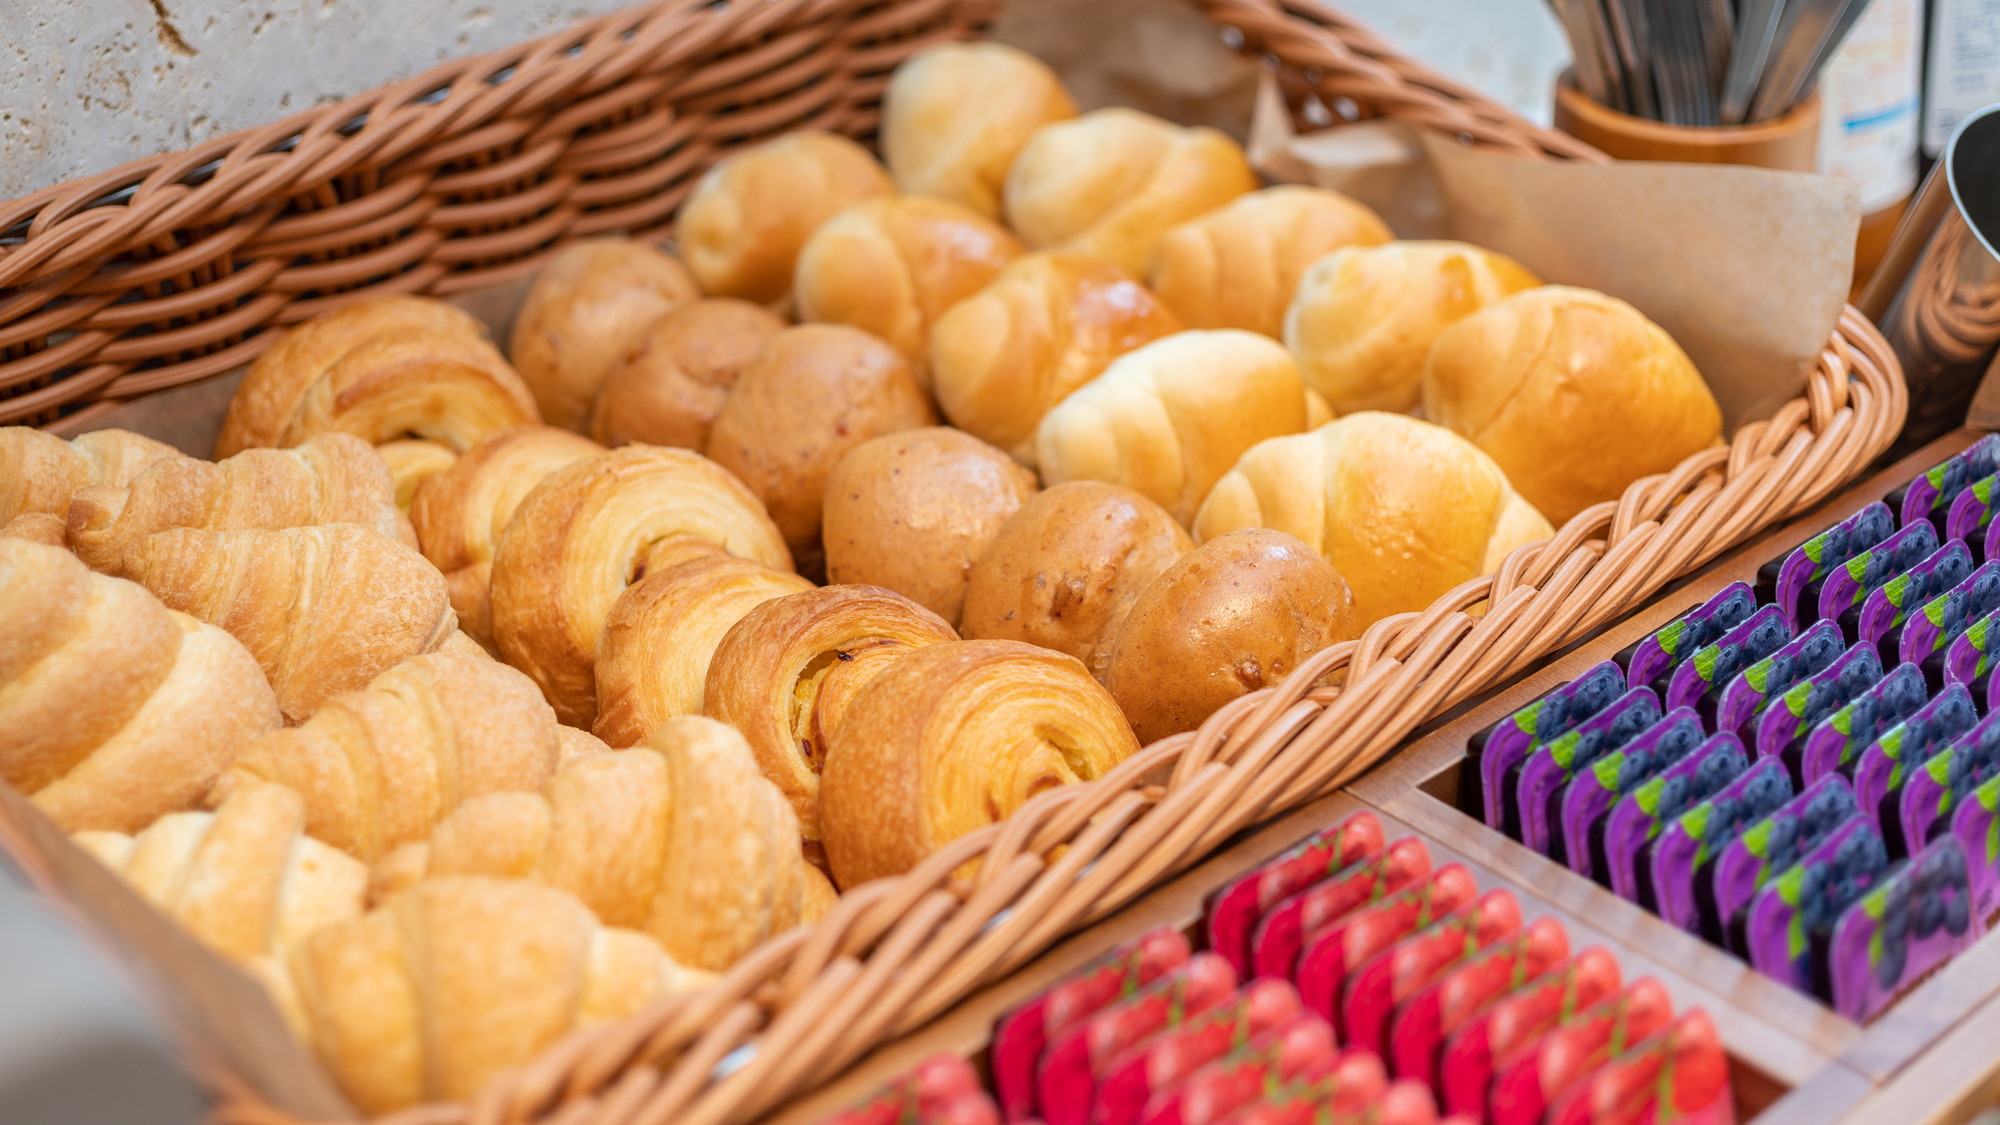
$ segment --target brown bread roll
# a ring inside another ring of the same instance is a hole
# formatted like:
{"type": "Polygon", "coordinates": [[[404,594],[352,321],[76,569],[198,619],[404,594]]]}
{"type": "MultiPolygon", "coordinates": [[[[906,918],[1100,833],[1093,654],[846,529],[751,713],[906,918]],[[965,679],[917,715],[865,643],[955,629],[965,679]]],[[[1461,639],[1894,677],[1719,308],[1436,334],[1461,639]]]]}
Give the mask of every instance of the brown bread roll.
{"type": "Polygon", "coordinates": [[[707,294],[740,298],[768,305],[784,300],[790,292],[795,261],[806,239],[826,220],[853,203],[894,190],[888,176],[867,150],[845,137],[821,131],[797,131],[731,155],[712,166],[695,187],[679,211],[678,238],[682,254],[707,294]]]}
{"type": "Polygon", "coordinates": [[[1303,274],[1313,262],[1340,248],[1380,245],[1393,239],[1389,228],[1367,207],[1335,191],[1288,183],[1246,194],[1215,210],[1166,230],[1156,245],[1150,274],[1151,286],[1190,328],[1239,328],[1277,338],[1282,334],[1285,314],[1303,274]]]}
{"type": "Polygon", "coordinates": [[[612,369],[598,397],[591,424],[591,436],[606,446],[642,443],[700,450],[706,448],[710,429],[743,368],[786,322],[760,306],[736,299],[716,298],[690,302],[665,315],[643,334],[623,362],[612,369]]]}
{"type": "Polygon", "coordinates": [[[882,586],[904,595],[955,625],[959,620],[970,570],[1005,523],[1037,489],[1035,475],[996,448],[950,427],[931,427],[882,436],[859,445],[843,457],[827,481],[823,527],[829,581],[882,586]]]}
{"type": "Polygon", "coordinates": [[[1511,296],[1454,324],[1439,337],[1423,377],[1423,402],[1427,417],[1467,437],[1493,457],[1524,497],[1558,524],[1596,503],[1616,499],[1631,483],[1646,475],[1668,472],[1684,459],[1721,440],[1721,415],[1717,401],[1688,357],[1667,333],[1627,303],[1592,290],[1551,285],[1511,296]]]}
{"type": "Polygon", "coordinates": [[[993,41],[936,43],[914,53],[896,68],[884,93],[881,143],[886,163],[901,192],[951,200],[990,218],[999,215],[1002,189],[1009,168],[1034,131],[1045,123],[1074,117],[1077,110],[1055,72],[1026,52],[993,41]]]}
{"type": "Polygon", "coordinates": [[[1369,410],[1409,411],[1418,404],[1423,366],[1436,339],[1452,322],[1508,295],[1540,284],[1539,279],[1508,257],[1462,243],[1411,241],[1338,250],[1314,263],[1301,280],[1285,318],[1284,337],[1309,383],[1322,393],[1338,414],[1369,410]]]}
{"type": "Polygon", "coordinates": [[[1362,628],[1392,614],[1422,610],[1439,596],[1468,579],[1493,572],[1514,548],[1552,535],[1548,521],[1515,492],[1498,466],[1475,446],[1442,427],[1398,414],[1364,411],[1303,434],[1272,439],[1253,447],[1210,493],[1193,526],[1201,543],[1242,528],[1265,527],[1293,535],[1319,552],[1351,587],[1362,628]]]}
{"type": "Polygon", "coordinates": [[[1186,531],[1160,506],[1128,488],[1100,482],[1078,481],[1055,486],[1027,500],[973,567],[967,588],[961,626],[965,637],[1022,641],[1073,656],[1099,676],[1108,657],[1108,641],[1143,589],[1193,545],[1186,531]]]}
{"type": "Polygon", "coordinates": [[[1034,431],[1045,413],[1072,392],[1098,375],[1113,358],[1181,328],[1178,319],[1143,285],[1115,266],[1075,254],[1029,254],[1013,262],[983,290],[946,311],[933,328],[930,347],[932,384],[943,412],[954,425],[1034,466],[1034,431]]]}
{"type": "Polygon", "coordinates": [[[1246,528],[1220,536],[1187,553],[1143,590],[1111,640],[1103,683],[1122,708],[1142,744],[1198,727],[1210,714],[1237,697],[1277,683],[1310,656],[1331,645],[1360,635],[1353,596],[1341,576],[1308,545],[1283,532],[1246,528]]]}

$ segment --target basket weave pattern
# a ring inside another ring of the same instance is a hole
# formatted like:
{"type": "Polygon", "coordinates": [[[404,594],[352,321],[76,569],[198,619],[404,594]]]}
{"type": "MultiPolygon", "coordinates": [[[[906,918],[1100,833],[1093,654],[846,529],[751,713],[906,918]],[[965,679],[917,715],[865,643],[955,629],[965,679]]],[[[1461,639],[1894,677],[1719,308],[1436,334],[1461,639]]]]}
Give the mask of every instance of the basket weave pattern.
{"type": "MultiPolygon", "coordinates": [[[[1046,791],[1002,823],[957,840],[911,873],[851,891],[822,923],[775,938],[734,967],[717,986],[630,1020],[578,1032],[468,1105],[423,1106],[384,1122],[735,1125],[768,1112],[1206,855],[1239,830],[1340,787],[1386,755],[1420,724],[1616,617],[1761,528],[1812,506],[1874,459],[1898,432],[1907,402],[1900,371],[1879,333],[1850,308],[1819,358],[1804,396],[1667,474],[1642,480],[1419,613],[1389,618],[1318,656],[1279,685],[1233,702],[1196,731],[1154,743],[1099,781],[1046,791]],[[971,859],[981,861],[969,882],[953,874],[971,859]]],[[[726,6],[665,0],[512,51],[453,65],[355,100],[0,206],[0,233],[26,223],[27,238],[0,251],[1,370],[0,419],[34,417],[58,405],[134,395],[236,366],[268,342],[259,329],[319,313],[349,294],[403,289],[453,293],[526,272],[562,237],[661,230],[693,178],[724,149],[798,127],[829,127],[866,137],[886,74],[908,52],[937,38],[977,33],[998,0],[739,0],[726,6]],[[129,201],[86,206],[134,184],[129,201]]],[[[1575,140],[1528,125],[1307,0],[1195,0],[1275,64],[1287,90],[1444,129],[1479,145],[1536,158],[1604,159],[1575,140]]],[[[245,1125],[293,1122],[222,1074],[220,1120],[245,1125]]]]}

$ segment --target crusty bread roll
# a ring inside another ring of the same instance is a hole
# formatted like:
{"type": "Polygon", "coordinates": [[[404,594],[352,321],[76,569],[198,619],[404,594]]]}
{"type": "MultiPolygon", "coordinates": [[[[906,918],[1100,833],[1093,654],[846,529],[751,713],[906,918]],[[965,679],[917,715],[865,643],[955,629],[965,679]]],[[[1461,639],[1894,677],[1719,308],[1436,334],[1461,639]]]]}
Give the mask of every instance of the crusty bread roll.
{"type": "Polygon", "coordinates": [[[1212,486],[1259,440],[1305,431],[1310,423],[1306,388],[1291,355],[1274,340],[1241,329],[1183,332],[1157,340],[1113,360],[1102,374],[1067,397],[1044,416],[1036,432],[1037,462],[1045,485],[1074,480],[1096,480],[1127,486],[1166,508],[1180,524],[1188,525],[1212,486]]]}
{"type": "Polygon", "coordinates": [[[760,306],[728,297],[692,301],[659,318],[608,376],[598,396],[591,423],[591,436],[606,446],[640,443],[705,450],[711,427],[743,368],[771,337],[786,326],[784,320],[760,306]]]}
{"type": "Polygon", "coordinates": [[[845,137],[821,131],[791,132],[720,160],[698,182],[678,213],[678,246],[705,293],[773,304],[787,297],[800,247],[821,223],[855,202],[894,191],[888,176],[868,151],[845,137]]]}
{"type": "Polygon", "coordinates": [[[408,515],[417,491],[425,481],[448,468],[457,460],[459,452],[439,443],[421,439],[401,439],[380,443],[375,450],[388,467],[394,484],[395,499],[398,509],[408,515]]]}
{"type": "Polygon", "coordinates": [[[1665,331],[1627,303],[1590,289],[1550,286],[1511,296],[1454,324],[1438,338],[1423,378],[1425,416],[1464,435],[1494,458],[1520,493],[1558,524],[1593,504],[1616,499],[1635,479],[1669,471],[1687,457],[1720,441],[1721,417],[1717,401],[1688,357],[1665,331]]]}
{"type": "Polygon", "coordinates": [[[679,261],[654,246],[621,238],[579,240],[558,250],[538,273],[515,319],[508,352],[548,424],[578,431],[587,428],[596,396],[606,380],[662,316],[701,295],[693,277],[679,261]]]}
{"type": "Polygon", "coordinates": [[[1186,531],[1160,506],[1128,488],[1102,482],[1078,481],[1057,485],[1029,499],[1005,526],[970,572],[960,628],[966,637],[1023,641],[1075,657],[1100,676],[1109,654],[1109,639],[1144,588],[1193,545],[1186,531]]]}
{"type": "Polygon", "coordinates": [[[0,427],[0,527],[25,514],[48,514],[64,520],[74,493],[89,486],[125,487],[144,470],[160,460],[185,458],[174,447],[125,430],[108,429],[89,432],[67,442],[43,431],[25,426],[0,427]]]}
{"type": "Polygon", "coordinates": [[[831,738],[821,790],[821,819],[835,883],[843,889],[908,870],[953,839],[1002,819],[1043,790],[1101,776],[1140,748],[1113,699],[1073,658],[1025,644],[1005,641],[965,641],[918,648],[884,671],[857,694],[831,738]]]}
{"type": "Polygon", "coordinates": [[[900,593],[955,625],[960,618],[969,572],[1005,523],[1037,489],[1035,476],[1000,450],[950,427],[929,427],[879,437],[855,447],[837,464],[826,485],[823,525],[829,582],[874,584],[900,593]]]}
{"type": "Polygon", "coordinates": [[[776,334],[745,368],[711,430],[707,455],[744,482],[766,507],[804,572],[815,573],[820,561],[822,503],[828,475],[848,450],[874,436],[936,424],[936,415],[904,356],[866,332],[840,325],[801,325],[776,334]]]}
{"type": "Polygon", "coordinates": [[[801,320],[845,324],[868,331],[888,342],[912,361],[921,380],[928,384],[928,343],[931,323],[952,305],[982,289],[1022,251],[1017,239],[996,223],[955,203],[913,194],[870,199],[839,213],[815,231],[800,253],[793,286],[801,320]]]}
{"type": "Polygon", "coordinates": [[[1461,582],[1493,572],[1514,548],[1552,535],[1548,521],[1512,489],[1504,472],[1478,448],[1445,428],[1399,414],[1364,411],[1303,434],[1269,440],[1253,447],[1211,492],[1194,522],[1195,537],[1202,543],[1242,528],[1265,527],[1291,534],[1317,550],[1352,588],[1361,627],[1395,613],[1418,611],[1461,582]]]}
{"type": "Polygon", "coordinates": [[[1333,190],[1287,183],[1246,194],[1213,211],[1168,229],[1156,244],[1150,274],[1151,286],[1190,328],[1238,328],[1275,337],[1282,335],[1285,313],[1308,266],[1340,248],[1380,245],[1393,237],[1388,227],[1367,207],[1333,190]]]}
{"type": "Polygon", "coordinates": [[[953,424],[1033,467],[1035,429],[1044,414],[1069,394],[1099,374],[1114,357],[1181,328],[1178,319],[1150,291],[1118,267],[1076,254],[1029,254],[1013,262],[983,290],[946,311],[933,326],[930,349],[932,384],[943,412],[953,424]]]}
{"type": "Polygon", "coordinates": [[[933,44],[914,53],[896,68],[884,93],[881,144],[890,171],[901,191],[951,200],[990,218],[999,215],[1002,189],[1009,167],[1035,130],[1046,123],[1075,117],[1076,108],[1054,72],[1034,57],[1014,47],[991,41],[951,42],[933,44]]]}
{"type": "Polygon", "coordinates": [[[1244,529],[1219,536],[1190,551],[1143,590],[1111,639],[1103,681],[1144,744],[1197,727],[1212,713],[1235,698],[1278,682],[1315,652],[1360,634],[1352,593],[1338,573],[1311,548],[1290,535],[1266,529],[1244,529]]]}
{"type": "Polygon", "coordinates": [[[1409,411],[1418,404],[1423,366],[1437,337],[1454,321],[1508,295],[1540,284],[1539,279],[1508,257],[1462,243],[1411,241],[1338,250],[1314,263],[1300,281],[1284,320],[1284,340],[1297,358],[1304,375],[1339,414],[1370,410],[1409,411]]]}
{"type": "Polygon", "coordinates": [[[1110,107],[1044,126],[1034,133],[1010,168],[1003,195],[1007,222],[1033,249],[1059,248],[1096,257],[1143,278],[1150,268],[1156,240],[1169,228],[1210,211],[1257,187],[1257,179],[1239,145],[1223,133],[1206,127],[1186,128],[1129,108],[1110,107]]]}

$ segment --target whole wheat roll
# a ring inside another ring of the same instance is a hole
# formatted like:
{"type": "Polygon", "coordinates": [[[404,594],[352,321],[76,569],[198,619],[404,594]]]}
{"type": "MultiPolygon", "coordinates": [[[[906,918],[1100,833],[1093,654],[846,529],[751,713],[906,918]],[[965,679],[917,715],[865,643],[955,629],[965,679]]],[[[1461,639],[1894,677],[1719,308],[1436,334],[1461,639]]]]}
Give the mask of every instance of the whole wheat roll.
{"type": "Polygon", "coordinates": [[[612,369],[598,395],[591,422],[591,437],[606,446],[640,443],[704,450],[713,424],[741,372],[770,337],[786,327],[784,320],[760,306],[729,297],[691,301],[660,318],[639,338],[622,363],[612,369]]]}
{"type": "Polygon", "coordinates": [[[1149,277],[1151,286],[1190,328],[1248,330],[1276,338],[1282,334],[1285,314],[1306,268],[1324,256],[1343,247],[1380,245],[1393,239],[1389,228],[1367,207],[1333,190],[1285,183],[1246,194],[1213,211],[1168,229],[1156,244],[1149,277]]]}
{"type": "Polygon", "coordinates": [[[888,168],[902,192],[951,200],[989,218],[999,215],[1006,174],[1034,130],[1049,122],[1074,117],[1077,109],[1054,71],[1025,51],[999,43],[947,41],[922,48],[897,65],[883,94],[881,145],[888,168]]]}

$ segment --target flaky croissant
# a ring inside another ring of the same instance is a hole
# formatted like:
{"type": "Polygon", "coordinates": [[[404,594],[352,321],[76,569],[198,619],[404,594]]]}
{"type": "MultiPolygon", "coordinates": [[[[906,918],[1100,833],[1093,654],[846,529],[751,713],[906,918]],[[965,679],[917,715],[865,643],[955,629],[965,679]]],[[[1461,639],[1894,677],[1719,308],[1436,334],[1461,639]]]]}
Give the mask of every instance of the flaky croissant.
{"type": "Polygon", "coordinates": [[[821,827],[835,883],[843,889],[908,870],[945,843],[1003,818],[1044,789],[1101,776],[1140,748],[1112,697],[1071,657],[1015,641],[966,641],[919,648],[884,671],[856,695],[831,737],[820,792],[821,827]]]}
{"type": "Polygon", "coordinates": [[[408,657],[438,649],[458,631],[443,576],[413,549],[353,524],[301,528],[219,531],[177,527],[135,542],[124,558],[124,571],[170,606],[225,629],[248,648],[269,680],[288,721],[301,722],[332,696],[356,689],[408,657]]]}
{"type": "Polygon", "coordinates": [[[411,509],[416,493],[424,482],[451,466],[458,459],[458,452],[440,443],[421,439],[399,439],[378,444],[375,448],[389,469],[394,485],[397,508],[407,514],[411,509]]]}
{"type": "Polygon", "coordinates": [[[216,449],[216,457],[227,457],[248,447],[295,446],[311,435],[329,430],[350,433],[374,444],[410,437],[430,439],[461,452],[487,432],[541,420],[524,382],[488,340],[484,327],[466,312],[431,298],[398,295],[365,299],[295,327],[255,361],[231,399],[216,449]]]}
{"type": "Polygon", "coordinates": [[[145,536],[179,526],[212,530],[275,529],[326,524],[356,524],[394,539],[398,530],[393,480],[383,459],[366,443],[347,434],[327,433],[288,450],[250,449],[215,463],[189,458],[166,458],[137,475],[126,488],[102,486],[80,489],[69,507],[69,543],[86,564],[105,573],[122,574],[126,551],[145,536]]]}
{"type": "Polygon", "coordinates": [[[649,566],[663,565],[648,558],[663,543],[692,539],[780,570],[791,570],[791,558],[780,532],[744,485],[711,461],[689,450],[633,445],[573,463],[549,476],[524,499],[500,540],[494,560],[491,591],[494,636],[503,658],[536,680],[564,723],[587,727],[596,715],[594,659],[604,623],[619,594],[649,566]]]}
{"type": "Polygon", "coordinates": [[[529,680],[504,664],[482,657],[438,653],[412,658],[376,677],[363,689],[331,699],[303,725],[269,734],[248,745],[216,787],[215,799],[225,799],[235,788],[271,781],[293,788],[305,798],[308,833],[367,862],[406,842],[426,838],[438,821],[464,801],[488,793],[539,789],[555,772],[565,757],[554,716],[529,680]]]}
{"type": "Polygon", "coordinates": [[[820,774],[829,740],[856,691],[898,660],[920,647],[957,640],[957,634],[937,615],[893,591],[871,586],[843,585],[815,589],[765,602],[744,615],[723,637],[710,664],[704,694],[703,713],[740,729],[764,772],[791,803],[806,841],[820,840],[819,794],[820,774]]]}
{"type": "Polygon", "coordinates": [[[0,536],[0,778],[25,793],[66,830],[138,831],[166,813],[193,808],[246,743],[280,724],[279,706],[252,656],[227,632],[168,609],[139,585],[93,573],[65,550],[10,536],[0,536]]]}
{"type": "Polygon", "coordinates": [[[110,429],[88,432],[68,442],[29,426],[0,427],[0,527],[24,514],[43,513],[65,519],[74,493],[89,486],[123,487],[157,461],[186,457],[170,446],[125,430],[110,429]]]}
{"type": "Polygon", "coordinates": [[[583,905],[562,891],[524,881],[467,877],[426,882],[362,917],[323,928],[293,949],[289,964],[307,1039],[344,1094],[370,1116],[421,1102],[469,1100],[498,1072],[520,1065],[576,1028],[633,1014],[661,998],[704,986],[711,977],[675,964],[651,937],[601,925],[583,905]]]}

